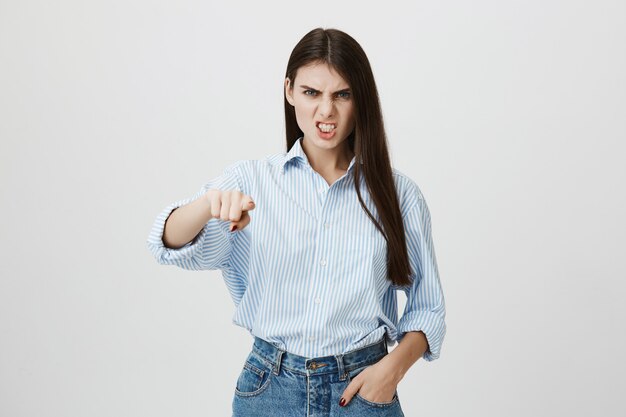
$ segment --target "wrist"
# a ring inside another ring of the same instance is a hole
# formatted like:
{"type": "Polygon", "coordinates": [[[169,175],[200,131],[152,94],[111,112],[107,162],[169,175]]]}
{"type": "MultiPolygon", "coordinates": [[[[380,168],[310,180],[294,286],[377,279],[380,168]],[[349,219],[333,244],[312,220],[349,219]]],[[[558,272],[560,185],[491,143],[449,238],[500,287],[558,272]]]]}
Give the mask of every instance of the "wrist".
{"type": "Polygon", "coordinates": [[[420,331],[408,331],[396,347],[386,356],[389,366],[394,369],[394,375],[401,380],[411,367],[422,355],[428,346],[424,333],[420,331]]]}
{"type": "Polygon", "coordinates": [[[213,217],[212,213],[211,212],[211,196],[212,194],[210,190],[206,192],[203,197],[204,204],[203,205],[207,213],[208,212],[209,214],[209,219],[212,219],[213,217]]]}
{"type": "Polygon", "coordinates": [[[408,367],[404,361],[399,356],[394,356],[393,351],[381,359],[381,365],[385,367],[390,375],[392,379],[396,384],[400,382],[404,377],[408,369],[408,367]]]}

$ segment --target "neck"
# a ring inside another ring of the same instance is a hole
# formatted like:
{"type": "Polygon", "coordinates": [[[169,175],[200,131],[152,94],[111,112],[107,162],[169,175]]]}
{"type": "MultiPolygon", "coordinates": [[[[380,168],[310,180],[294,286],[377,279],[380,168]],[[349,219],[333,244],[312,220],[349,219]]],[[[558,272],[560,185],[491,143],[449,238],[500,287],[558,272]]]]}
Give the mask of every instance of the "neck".
{"type": "Polygon", "coordinates": [[[347,139],[343,141],[341,148],[337,149],[320,149],[309,146],[308,141],[303,137],[301,144],[302,148],[308,159],[309,163],[316,172],[330,172],[341,171],[346,172],[354,155],[353,153],[349,148],[347,139]]]}

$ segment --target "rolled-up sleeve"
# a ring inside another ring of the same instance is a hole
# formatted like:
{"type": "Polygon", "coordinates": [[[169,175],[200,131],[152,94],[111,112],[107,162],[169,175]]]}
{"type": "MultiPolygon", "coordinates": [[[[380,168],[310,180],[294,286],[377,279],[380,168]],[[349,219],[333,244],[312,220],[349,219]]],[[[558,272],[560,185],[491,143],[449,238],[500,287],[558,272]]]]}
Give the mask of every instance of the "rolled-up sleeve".
{"type": "Polygon", "coordinates": [[[196,194],[190,197],[173,202],[164,208],[157,216],[149,233],[146,243],[148,248],[159,264],[174,265],[187,270],[207,270],[224,269],[228,268],[235,232],[229,232],[230,221],[213,218],[208,221],[195,238],[184,246],[177,249],[166,247],[163,242],[163,234],[166,221],[174,210],[195,200],[205,195],[209,189],[236,190],[243,192],[238,170],[241,160],[226,167],[222,174],[206,182],[196,194]]]}
{"type": "Polygon", "coordinates": [[[439,358],[442,344],[446,332],[445,315],[445,300],[439,276],[431,230],[431,222],[429,209],[424,198],[420,197],[417,204],[405,216],[405,229],[407,240],[408,254],[412,272],[410,276],[412,282],[410,286],[402,287],[407,297],[407,301],[403,314],[398,323],[398,343],[408,331],[422,331],[425,335],[428,342],[428,348],[423,356],[424,360],[431,361],[439,358]]]}

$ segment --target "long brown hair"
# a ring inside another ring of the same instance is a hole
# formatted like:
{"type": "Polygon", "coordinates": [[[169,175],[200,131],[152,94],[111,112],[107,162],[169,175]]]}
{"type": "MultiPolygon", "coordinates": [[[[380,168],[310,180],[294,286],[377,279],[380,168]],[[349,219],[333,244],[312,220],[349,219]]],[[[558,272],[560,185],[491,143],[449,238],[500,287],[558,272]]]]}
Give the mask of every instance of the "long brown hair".
{"type": "MultiPolygon", "coordinates": [[[[359,43],[346,33],[336,29],[315,28],[308,33],[295,45],[288,62],[286,75],[291,81],[291,89],[299,68],[312,63],[326,63],[344,78],[349,85],[354,102],[355,127],[346,140],[357,161],[364,163],[355,163],[353,171],[355,188],[360,204],[387,242],[387,279],[398,285],[409,285],[410,266],[406,244],[404,227],[392,172],[379,97],[374,78],[368,58],[359,43]],[[359,187],[361,175],[364,177],[368,190],[377,209],[382,225],[375,218],[366,206],[362,198],[359,187]]],[[[285,94],[284,102],[285,114],[287,151],[291,149],[295,142],[303,133],[297,124],[295,110],[288,101],[285,94]]]]}

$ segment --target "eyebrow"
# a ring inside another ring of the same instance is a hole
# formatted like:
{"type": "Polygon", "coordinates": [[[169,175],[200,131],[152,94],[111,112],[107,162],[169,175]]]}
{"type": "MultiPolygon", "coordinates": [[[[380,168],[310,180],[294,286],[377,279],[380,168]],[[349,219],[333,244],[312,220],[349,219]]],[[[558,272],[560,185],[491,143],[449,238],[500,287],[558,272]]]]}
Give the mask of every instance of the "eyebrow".
{"type": "MultiPolygon", "coordinates": [[[[300,85],[301,88],[308,89],[318,92],[320,91],[316,89],[308,86],[306,85],[300,85]]],[[[335,94],[343,92],[349,92],[350,90],[350,88],[344,88],[346,89],[339,90],[333,93],[335,94]]]]}

